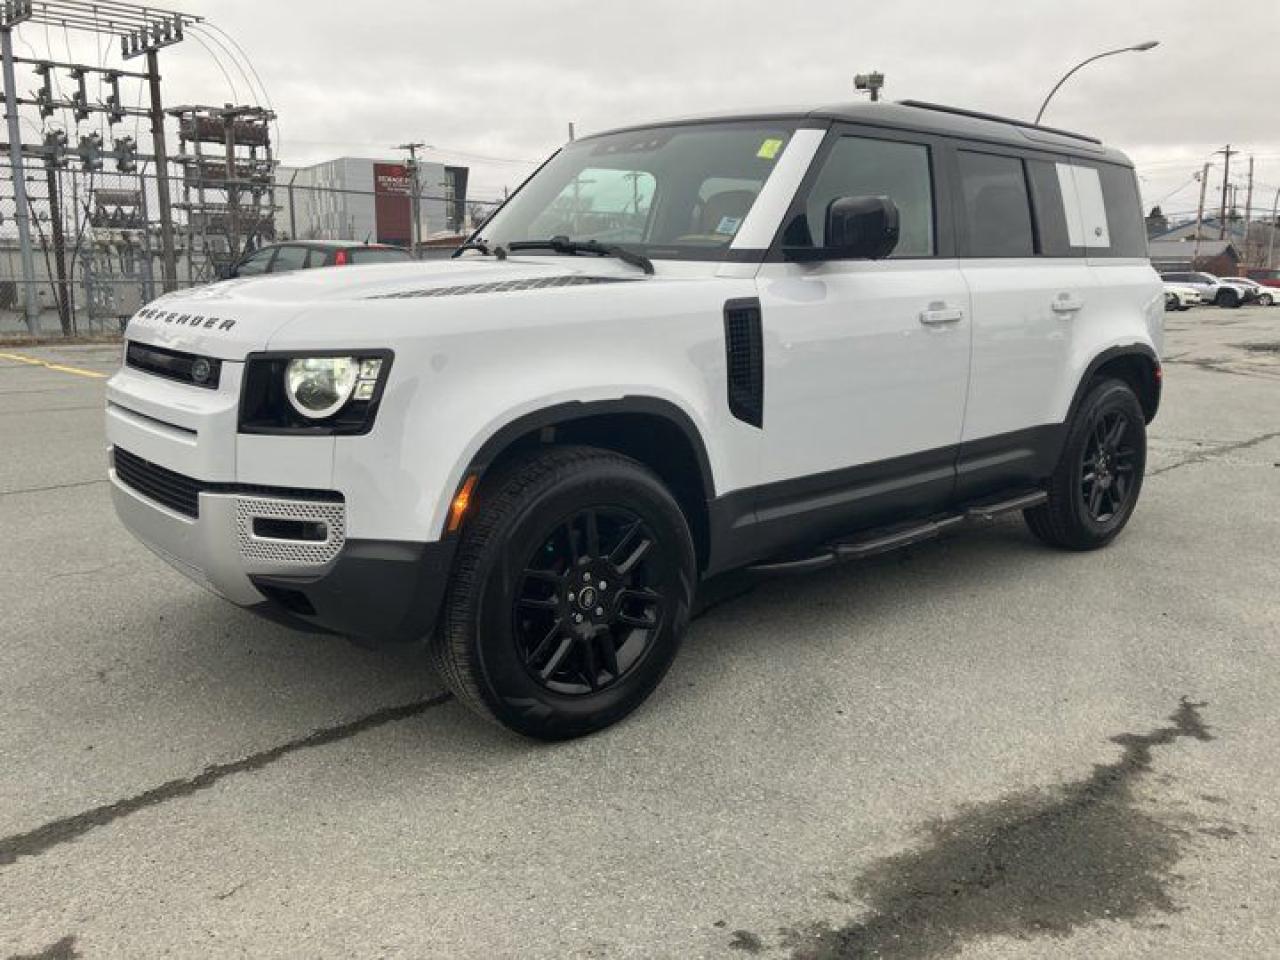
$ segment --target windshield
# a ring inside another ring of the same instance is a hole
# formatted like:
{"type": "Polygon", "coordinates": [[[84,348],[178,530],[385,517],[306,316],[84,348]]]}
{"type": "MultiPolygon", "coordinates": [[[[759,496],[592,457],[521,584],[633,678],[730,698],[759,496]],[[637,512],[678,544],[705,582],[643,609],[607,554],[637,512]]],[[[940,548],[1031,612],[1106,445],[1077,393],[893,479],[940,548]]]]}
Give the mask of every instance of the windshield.
{"type": "Polygon", "coordinates": [[[718,259],[727,250],[790,139],[795,123],[751,121],[657,127],[590,138],[571,143],[539,170],[481,230],[477,239],[491,247],[561,237],[574,241],[622,246],[655,259],[718,259]]]}

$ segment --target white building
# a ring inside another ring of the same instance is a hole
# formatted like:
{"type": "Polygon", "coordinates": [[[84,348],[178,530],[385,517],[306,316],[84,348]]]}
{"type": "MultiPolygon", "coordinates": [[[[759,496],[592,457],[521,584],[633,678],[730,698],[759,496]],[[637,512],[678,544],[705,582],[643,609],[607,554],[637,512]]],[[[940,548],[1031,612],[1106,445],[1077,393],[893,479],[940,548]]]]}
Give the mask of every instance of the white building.
{"type": "MultiPolygon", "coordinates": [[[[406,164],[365,158],[345,157],[310,166],[277,168],[277,238],[346,240],[406,244],[410,241],[411,179],[406,164]]],[[[461,229],[466,209],[468,168],[418,161],[420,239],[461,229]]]]}

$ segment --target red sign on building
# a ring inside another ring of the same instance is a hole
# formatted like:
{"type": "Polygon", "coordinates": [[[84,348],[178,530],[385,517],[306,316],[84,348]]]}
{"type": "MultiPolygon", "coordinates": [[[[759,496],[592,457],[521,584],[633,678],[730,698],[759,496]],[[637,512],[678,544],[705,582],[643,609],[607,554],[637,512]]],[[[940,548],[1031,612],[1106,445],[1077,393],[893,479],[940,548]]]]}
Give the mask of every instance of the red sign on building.
{"type": "Polygon", "coordinates": [[[411,242],[411,178],[405,165],[376,163],[373,168],[374,176],[374,191],[376,242],[408,246],[411,242]]]}

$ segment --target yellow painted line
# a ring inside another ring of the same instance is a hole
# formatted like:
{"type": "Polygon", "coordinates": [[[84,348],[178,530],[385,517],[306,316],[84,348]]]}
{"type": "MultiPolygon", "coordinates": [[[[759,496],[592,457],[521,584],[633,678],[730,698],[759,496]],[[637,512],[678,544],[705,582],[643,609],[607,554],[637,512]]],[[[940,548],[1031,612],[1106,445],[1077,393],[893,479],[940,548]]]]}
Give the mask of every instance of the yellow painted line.
{"type": "Polygon", "coordinates": [[[31,365],[40,366],[50,370],[96,379],[107,378],[108,374],[90,370],[48,362],[43,360],[14,353],[0,352],[0,359],[15,361],[31,365]]]}

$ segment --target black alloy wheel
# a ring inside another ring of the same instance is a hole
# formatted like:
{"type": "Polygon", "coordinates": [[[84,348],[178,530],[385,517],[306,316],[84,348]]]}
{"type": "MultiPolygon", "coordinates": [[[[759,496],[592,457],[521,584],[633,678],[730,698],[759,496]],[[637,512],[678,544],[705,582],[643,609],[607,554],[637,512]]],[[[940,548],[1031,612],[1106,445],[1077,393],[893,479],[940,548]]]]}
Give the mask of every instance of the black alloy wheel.
{"type": "Polygon", "coordinates": [[[1133,426],[1129,413],[1116,409],[1104,413],[1096,422],[1086,443],[1080,467],[1080,490],[1082,499],[1090,517],[1099,524],[1105,524],[1123,511],[1134,488],[1134,477],[1137,452],[1133,426]]]}
{"type": "Polygon", "coordinates": [[[481,480],[464,524],[447,594],[442,626],[428,643],[432,662],[449,688],[473,711],[520,734],[544,740],[560,740],[585,735],[619,721],[646,700],[670,668],[689,618],[698,573],[689,523],[670,490],[652,470],[625,455],[588,447],[567,446],[536,449],[497,467],[481,480]]]}
{"type": "Polygon", "coordinates": [[[1048,502],[1023,512],[1026,523],[1035,536],[1049,545],[1075,550],[1091,550],[1107,545],[1127,526],[1140,494],[1146,465],[1146,416],[1132,385],[1119,379],[1107,378],[1094,381],[1086,392],[1068,426],[1060,459],[1047,484],[1048,502]]]}
{"type": "Polygon", "coordinates": [[[646,654],[667,613],[654,563],[655,535],[638,515],[623,505],[607,505],[583,509],[554,526],[526,565],[513,602],[513,634],[531,677],[551,692],[579,697],[607,688],[625,676],[646,654]]]}

